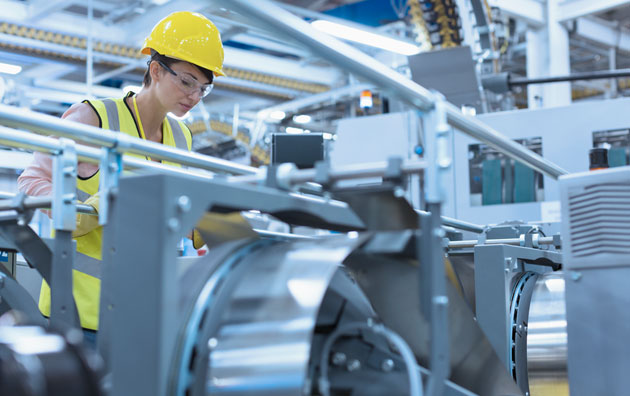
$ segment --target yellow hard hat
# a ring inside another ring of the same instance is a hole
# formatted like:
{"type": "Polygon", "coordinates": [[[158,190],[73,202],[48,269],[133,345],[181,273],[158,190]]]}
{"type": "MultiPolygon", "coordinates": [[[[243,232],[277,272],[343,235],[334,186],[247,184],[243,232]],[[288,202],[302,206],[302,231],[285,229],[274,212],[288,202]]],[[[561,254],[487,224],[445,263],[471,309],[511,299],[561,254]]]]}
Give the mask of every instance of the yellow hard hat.
{"type": "Polygon", "coordinates": [[[211,71],[217,76],[225,76],[223,69],[224,52],[218,28],[207,18],[198,13],[182,11],[171,13],[155,25],[149,36],[145,39],[142,51],[143,54],[151,55],[151,49],[162,55],[183,60],[211,71]]]}

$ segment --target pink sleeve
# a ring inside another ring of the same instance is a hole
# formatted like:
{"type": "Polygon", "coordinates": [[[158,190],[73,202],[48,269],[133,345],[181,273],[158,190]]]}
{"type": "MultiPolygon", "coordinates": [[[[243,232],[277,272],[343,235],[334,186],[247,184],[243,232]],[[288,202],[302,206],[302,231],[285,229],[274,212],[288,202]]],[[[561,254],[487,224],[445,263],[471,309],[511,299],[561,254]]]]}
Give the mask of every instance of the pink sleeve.
{"type": "Polygon", "coordinates": [[[18,178],[18,189],[28,195],[35,196],[47,196],[52,194],[52,158],[48,155],[36,152],[33,161],[18,178]]]}

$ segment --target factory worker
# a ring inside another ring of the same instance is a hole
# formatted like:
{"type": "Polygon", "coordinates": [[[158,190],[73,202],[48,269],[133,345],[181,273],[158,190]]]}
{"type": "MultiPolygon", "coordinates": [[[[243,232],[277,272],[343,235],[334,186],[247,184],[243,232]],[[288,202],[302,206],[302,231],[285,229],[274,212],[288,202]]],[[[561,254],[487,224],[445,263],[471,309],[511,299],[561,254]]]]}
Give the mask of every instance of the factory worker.
{"type": "MultiPolygon", "coordinates": [[[[115,131],[180,149],[191,150],[191,133],[184,123],[168,117],[168,112],[182,117],[212,90],[213,78],[224,75],[223,68],[224,53],[219,32],[215,25],[200,13],[174,12],[158,22],[145,40],[142,53],[151,56],[144,78],[143,88],[136,94],[130,91],[125,97],[101,100],[87,100],[72,106],[61,118],[115,131]]],[[[77,229],[73,234],[77,243],[77,251],[73,273],[73,292],[87,344],[95,344],[99,313],[102,232],[96,216],[78,215],[77,229]]],[[[29,195],[52,195],[51,157],[36,153],[34,161],[17,180],[19,189],[29,195]]],[[[79,200],[94,207],[98,211],[98,193],[99,180],[98,165],[79,163],[77,185],[79,200]]],[[[50,315],[50,288],[43,282],[40,295],[39,308],[44,315],[50,315]]]]}

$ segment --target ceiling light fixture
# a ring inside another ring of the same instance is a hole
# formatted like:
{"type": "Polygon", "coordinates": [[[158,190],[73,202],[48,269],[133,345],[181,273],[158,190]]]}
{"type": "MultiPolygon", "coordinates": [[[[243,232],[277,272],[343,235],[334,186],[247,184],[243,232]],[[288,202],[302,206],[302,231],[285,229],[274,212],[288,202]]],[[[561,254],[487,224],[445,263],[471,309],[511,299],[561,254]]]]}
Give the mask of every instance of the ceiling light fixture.
{"type": "Polygon", "coordinates": [[[297,115],[293,117],[293,121],[299,124],[305,124],[311,122],[311,117],[312,116],[303,114],[301,115],[297,115]]]}
{"type": "Polygon", "coordinates": [[[286,113],[283,111],[275,110],[277,111],[272,111],[269,115],[270,118],[277,120],[282,120],[286,117],[286,113]]]}
{"type": "Polygon", "coordinates": [[[421,52],[420,47],[409,42],[388,37],[345,25],[325,20],[316,20],[311,23],[313,27],[323,32],[343,39],[352,41],[386,50],[408,56],[414,55],[421,52]]]}
{"type": "Polygon", "coordinates": [[[0,62],[0,73],[10,74],[14,75],[19,73],[22,71],[22,67],[17,65],[9,64],[0,62]]]}
{"type": "Polygon", "coordinates": [[[306,132],[303,129],[294,127],[287,127],[285,130],[286,133],[291,134],[301,134],[306,132]]]}

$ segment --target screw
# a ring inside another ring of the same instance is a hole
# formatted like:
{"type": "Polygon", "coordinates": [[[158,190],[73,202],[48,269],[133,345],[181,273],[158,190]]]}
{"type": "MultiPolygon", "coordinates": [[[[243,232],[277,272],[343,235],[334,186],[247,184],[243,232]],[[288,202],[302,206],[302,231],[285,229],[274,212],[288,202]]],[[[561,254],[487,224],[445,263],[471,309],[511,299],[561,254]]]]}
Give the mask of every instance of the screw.
{"type": "Polygon", "coordinates": [[[404,197],[405,193],[404,189],[400,187],[396,187],[393,192],[395,197],[400,198],[404,197]]]}
{"type": "Polygon", "coordinates": [[[191,207],[191,201],[189,197],[185,195],[183,195],[178,198],[177,203],[178,209],[183,213],[190,211],[191,207]]]}
{"type": "Polygon", "coordinates": [[[175,218],[171,218],[170,220],[169,218],[168,225],[167,223],[169,230],[170,230],[174,232],[178,230],[180,225],[179,220],[175,218]]]}
{"type": "Polygon", "coordinates": [[[505,269],[503,270],[507,273],[509,273],[512,268],[512,265],[513,261],[512,257],[507,257],[504,259],[504,263],[505,269]]]}
{"type": "Polygon", "coordinates": [[[216,338],[212,337],[213,338],[210,338],[208,342],[208,347],[211,349],[215,349],[218,344],[218,340],[216,338]]]}
{"type": "Polygon", "coordinates": [[[381,366],[382,371],[386,372],[390,372],[392,371],[394,367],[394,363],[392,359],[386,359],[382,361],[381,366]]]}
{"type": "Polygon", "coordinates": [[[582,274],[581,272],[573,271],[571,273],[571,279],[576,282],[580,280],[582,278],[582,274]]]}
{"type": "Polygon", "coordinates": [[[332,360],[332,364],[336,366],[338,366],[342,365],[346,362],[346,358],[347,359],[345,354],[341,352],[337,352],[333,354],[332,360]]]}
{"type": "Polygon", "coordinates": [[[355,359],[354,359],[348,362],[347,369],[349,372],[353,372],[358,370],[361,368],[361,364],[359,360],[355,359]]]}

